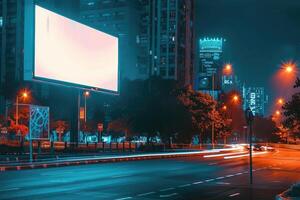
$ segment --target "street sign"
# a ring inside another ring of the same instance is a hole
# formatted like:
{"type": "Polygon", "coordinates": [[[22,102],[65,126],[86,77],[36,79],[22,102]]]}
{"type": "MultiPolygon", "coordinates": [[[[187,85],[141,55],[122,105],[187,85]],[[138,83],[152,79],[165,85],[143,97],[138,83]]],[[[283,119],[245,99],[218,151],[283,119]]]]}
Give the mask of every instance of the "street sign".
{"type": "Polygon", "coordinates": [[[103,123],[98,123],[97,128],[98,126],[98,131],[101,132],[103,131],[103,123]]]}
{"type": "Polygon", "coordinates": [[[245,118],[248,125],[253,121],[254,117],[252,112],[250,108],[248,107],[245,111],[245,118]]]}
{"type": "Polygon", "coordinates": [[[82,121],[85,117],[85,111],[84,107],[80,107],[80,118],[82,121]]]}

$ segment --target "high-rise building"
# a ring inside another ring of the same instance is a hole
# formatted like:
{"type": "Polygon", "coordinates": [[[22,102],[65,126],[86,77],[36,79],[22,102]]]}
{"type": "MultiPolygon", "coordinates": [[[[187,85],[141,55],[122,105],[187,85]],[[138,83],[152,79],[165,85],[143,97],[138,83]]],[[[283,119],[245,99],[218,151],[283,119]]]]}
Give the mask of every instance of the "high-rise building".
{"type": "Polygon", "coordinates": [[[119,62],[121,79],[140,79],[137,67],[137,48],[138,22],[139,19],[138,14],[138,7],[139,1],[117,0],[80,0],[80,14],[81,22],[86,24],[99,30],[118,37],[119,39],[119,62]]]}
{"type": "Polygon", "coordinates": [[[255,116],[264,116],[265,114],[265,106],[268,101],[268,97],[265,93],[265,91],[263,87],[247,87],[243,86],[243,106],[244,110],[248,108],[249,107],[252,111],[255,116]]]}
{"type": "Polygon", "coordinates": [[[242,92],[242,86],[240,80],[239,80],[237,75],[236,75],[230,74],[232,75],[222,75],[222,91],[227,92],[231,91],[233,90],[242,92]]]}
{"type": "Polygon", "coordinates": [[[217,38],[205,38],[199,40],[199,60],[196,77],[195,84],[195,89],[211,95],[216,99],[221,90],[222,64],[222,58],[223,46],[224,40],[217,38]]]}
{"type": "Polygon", "coordinates": [[[191,85],[193,84],[194,74],[193,66],[194,58],[193,54],[194,50],[194,29],[193,25],[194,15],[194,0],[140,0],[140,10],[139,33],[137,40],[139,46],[138,65],[139,71],[146,76],[159,76],[164,79],[177,80],[181,86],[191,85]]]}
{"type": "MultiPolygon", "coordinates": [[[[23,57],[24,35],[24,0],[0,0],[0,38],[1,36],[0,45],[1,45],[0,52],[0,113],[3,113],[6,105],[10,103],[14,99],[17,92],[20,86],[24,87],[23,76],[23,57]]],[[[26,0],[27,3],[36,3],[55,11],[59,11],[64,14],[68,16],[74,16],[76,12],[78,5],[78,0],[26,0]]],[[[48,91],[47,86],[43,85],[37,85],[33,84],[33,86],[39,95],[44,96],[48,91]]]]}
{"type": "Polygon", "coordinates": [[[2,113],[4,109],[5,100],[7,96],[11,96],[18,86],[18,83],[22,80],[23,68],[22,70],[23,62],[23,31],[24,1],[16,1],[2,0],[0,3],[0,25],[1,43],[0,56],[0,103],[1,107],[0,110],[2,113]]]}

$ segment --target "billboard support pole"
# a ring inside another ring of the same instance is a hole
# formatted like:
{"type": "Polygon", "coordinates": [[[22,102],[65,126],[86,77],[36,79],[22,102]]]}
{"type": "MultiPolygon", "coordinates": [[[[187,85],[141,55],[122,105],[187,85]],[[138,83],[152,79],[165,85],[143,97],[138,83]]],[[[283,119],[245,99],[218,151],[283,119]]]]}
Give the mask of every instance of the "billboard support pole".
{"type": "MultiPolygon", "coordinates": [[[[31,164],[33,160],[33,155],[32,140],[32,120],[30,120],[29,124],[30,122],[29,131],[29,156],[30,156],[29,158],[31,164]]],[[[31,113],[31,106],[30,104],[30,109],[29,109],[31,113]]]]}
{"type": "Polygon", "coordinates": [[[77,117],[78,115],[77,126],[78,129],[77,134],[78,134],[77,138],[78,138],[76,142],[76,146],[78,146],[78,142],[80,141],[78,141],[80,138],[80,107],[81,95],[81,91],[82,90],[78,89],[78,110],[77,117]]]}

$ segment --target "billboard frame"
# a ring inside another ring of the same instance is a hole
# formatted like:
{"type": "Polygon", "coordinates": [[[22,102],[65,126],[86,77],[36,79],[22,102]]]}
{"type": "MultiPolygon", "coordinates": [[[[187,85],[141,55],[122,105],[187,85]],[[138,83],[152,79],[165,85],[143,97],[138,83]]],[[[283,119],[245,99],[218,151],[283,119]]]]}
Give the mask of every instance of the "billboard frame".
{"type": "Polygon", "coordinates": [[[120,50],[120,38],[102,31],[94,28],[86,24],[69,18],[48,8],[39,5],[32,0],[25,0],[24,27],[24,81],[31,81],[38,82],[46,84],[66,87],[79,89],[82,90],[86,90],[95,92],[99,92],[114,95],[120,95],[120,64],[119,60],[120,50]],[[83,25],[107,35],[117,38],[118,48],[118,63],[117,70],[118,68],[117,79],[117,91],[85,85],[69,82],[36,76],[35,75],[35,22],[36,6],[38,6],[49,11],[66,18],[69,20],[76,22],[83,25]]]}

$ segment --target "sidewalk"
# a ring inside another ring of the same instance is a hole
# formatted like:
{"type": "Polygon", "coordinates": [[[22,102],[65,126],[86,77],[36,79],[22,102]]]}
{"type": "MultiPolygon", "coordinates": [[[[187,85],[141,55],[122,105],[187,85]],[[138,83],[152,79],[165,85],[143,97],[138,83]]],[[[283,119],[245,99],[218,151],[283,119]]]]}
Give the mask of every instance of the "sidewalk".
{"type": "Polygon", "coordinates": [[[35,161],[31,162],[27,161],[17,162],[0,162],[0,171],[29,169],[40,168],[55,167],[77,165],[89,164],[102,163],[114,162],[129,161],[143,160],[154,159],[158,159],[169,158],[182,157],[195,156],[207,153],[214,153],[224,151],[229,151],[236,150],[236,148],[225,148],[221,149],[217,149],[194,151],[196,150],[190,151],[169,152],[151,153],[129,153],[107,154],[103,155],[103,153],[93,155],[79,156],[61,157],[57,157],[50,159],[42,159],[35,161]]]}

